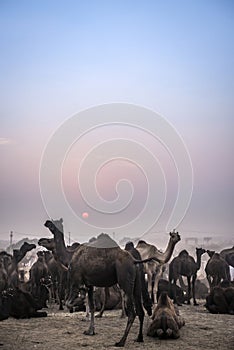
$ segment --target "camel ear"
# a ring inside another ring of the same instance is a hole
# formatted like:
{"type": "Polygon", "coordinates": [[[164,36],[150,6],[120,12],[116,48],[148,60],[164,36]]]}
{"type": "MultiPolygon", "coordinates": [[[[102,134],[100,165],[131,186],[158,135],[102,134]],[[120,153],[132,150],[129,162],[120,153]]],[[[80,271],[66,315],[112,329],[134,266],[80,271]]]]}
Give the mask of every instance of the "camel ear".
{"type": "Polygon", "coordinates": [[[62,224],[63,222],[63,218],[60,218],[60,220],[59,220],[62,224]]]}

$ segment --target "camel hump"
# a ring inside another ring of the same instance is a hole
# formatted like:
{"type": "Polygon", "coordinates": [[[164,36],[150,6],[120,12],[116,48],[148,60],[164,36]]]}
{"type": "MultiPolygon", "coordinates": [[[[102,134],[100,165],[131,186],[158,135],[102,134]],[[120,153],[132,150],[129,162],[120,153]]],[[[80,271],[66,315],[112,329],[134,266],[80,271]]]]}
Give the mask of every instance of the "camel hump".
{"type": "Polygon", "coordinates": [[[179,254],[180,257],[184,257],[189,255],[187,250],[183,249],[185,250],[182,250],[179,254]]]}
{"type": "Polygon", "coordinates": [[[139,240],[138,243],[138,245],[144,244],[148,244],[143,240],[139,240]]]}
{"type": "Polygon", "coordinates": [[[86,244],[86,245],[90,247],[101,248],[116,248],[120,246],[107,234],[103,233],[101,233],[97,238],[97,239],[90,242],[86,244]]]}

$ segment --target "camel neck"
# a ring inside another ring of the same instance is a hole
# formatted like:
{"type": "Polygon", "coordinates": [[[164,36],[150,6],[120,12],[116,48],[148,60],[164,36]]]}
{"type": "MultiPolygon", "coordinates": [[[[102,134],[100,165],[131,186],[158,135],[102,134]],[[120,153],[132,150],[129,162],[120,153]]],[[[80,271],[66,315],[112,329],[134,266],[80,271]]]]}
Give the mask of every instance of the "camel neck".
{"type": "Polygon", "coordinates": [[[196,263],[198,271],[199,270],[201,266],[201,258],[202,254],[201,253],[197,253],[197,262],[196,263]]]}
{"type": "Polygon", "coordinates": [[[166,248],[165,252],[161,253],[159,251],[159,255],[157,256],[160,260],[163,263],[167,263],[170,259],[172,255],[175,245],[175,243],[170,239],[166,248]]]}
{"type": "Polygon", "coordinates": [[[55,244],[56,254],[58,258],[59,261],[66,266],[68,265],[69,259],[69,255],[66,248],[64,238],[64,236],[62,232],[59,231],[54,233],[55,244]]]}

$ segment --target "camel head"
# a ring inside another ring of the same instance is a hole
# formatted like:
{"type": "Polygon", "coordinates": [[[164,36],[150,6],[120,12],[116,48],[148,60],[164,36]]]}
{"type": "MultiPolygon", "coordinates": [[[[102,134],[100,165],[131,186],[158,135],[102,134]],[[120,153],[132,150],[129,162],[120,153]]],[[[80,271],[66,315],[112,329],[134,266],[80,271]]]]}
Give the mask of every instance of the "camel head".
{"type": "Polygon", "coordinates": [[[124,249],[128,251],[134,248],[134,246],[133,242],[129,241],[130,242],[127,242],[124,249]]]}
{"type": "Polygon", "coordinates": [[[62,218],[58,220],[47,220],[44,225],[46,227],[50,230],[53,234],[59,231],[61,233],[63,233],[63,220],[62,218]]]}
{"type": "Polygon", "coordinates": [[[43,261],[44,259],[44,252],[42,251],[38,251],[37,253],[38,259],[39,261],[43,261]]]}
{"type": "Polygon", "coordinates": [[[175,244],[181,240],[181,238],[178,232],[174,232],[176,231],[174,229],[171,233],[170,231],[170,240],[175,244]]]}
{"type": "Polygon", "coordinates": [[[36,248],[36,245],[34,244],[30,244],[26,242],[25,241],[21,247],[20,246],[20,251],[25,255],[27,252],[31,251],[31,250],[36,248]]]}
{"type": "Polygon", "coordinates": [[[43,247],[51,251],[51,250],[55,249],[55,245],[54,238],[42,238],[38,240],[38,245],[43,247]]]}
{"type": "Polygon", "coordinates": [[[206,250],[202,248],[196,248],[196,255],[200,255],[200,256],[204,254],[205,252],[206,254],[206,250]]]}

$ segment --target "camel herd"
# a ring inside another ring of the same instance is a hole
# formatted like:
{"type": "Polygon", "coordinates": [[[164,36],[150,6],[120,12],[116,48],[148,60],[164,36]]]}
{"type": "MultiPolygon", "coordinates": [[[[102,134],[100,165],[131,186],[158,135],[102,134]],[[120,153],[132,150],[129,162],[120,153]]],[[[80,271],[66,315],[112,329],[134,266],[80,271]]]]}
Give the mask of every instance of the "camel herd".
{"type": "Polygon", "coordinates": [[[201,298],[206,298],[205,307],[210,313],[223,313],[234,314],[234,287],[230,275],[230,266],[234,267],[234,247],[224,250],[219,253],[201,248],[196,248],[196,261],[184,248],[176,257],[172,258],[175,246],[182,239],[177,231],[170,232],[168,244],[164,252],[159,251],[155,246],[142,240],[134,247],[133,242],[128,242],[123,250],[106,234],[101,234],[96,238],[84,244],[75,243],[69,247],[65,244],[62,219],[54,221],[48,219],[44,225],[52,234],[52,238],[39,238],[38,245],[44,249],[37,252],[37,259],[31,267],[28,282],[19,277],[18,264],[29,251],[37,247],[25,242],[20,249],[15,249],[12,255],[4,251],[0,252],[0,317],[1,321],[11,316],[16,318],[47,317],[46,309],[48,301],[57,303],[60,310],[67,308],[70,312],[86,310],[90,320],[89,326],[84,334],[95,335],[95,311],[100,310],[99,317],[103,314],[104,310],[118,307],[122,309],[122,317],[127,317],[126,327],[120,340],[114,344],[119,347],[124,346],[129,332],[137,315],[139,319],[138,342],[143,342],[143,328],[145,312],[152,318],[147,332],[148,336],[156,336],[160,338],[177,338],[181,335],[179,331],[186,321],[180,316],[178,307],[184,303],[190,304],[191,297],[194,305],[198,305],[196,296],[203,287],[203,293],[201,298]],[[196,278],[201,265],[201,258],[203,254],[208,254],[209,259],[205,268],[208,283],[208,287],[196,278]],[[167,278],[162,278],[167,266],[168,272],[167,278]],[[184,282],[183,276],[187,281],[187,286],[184,282]]]}

